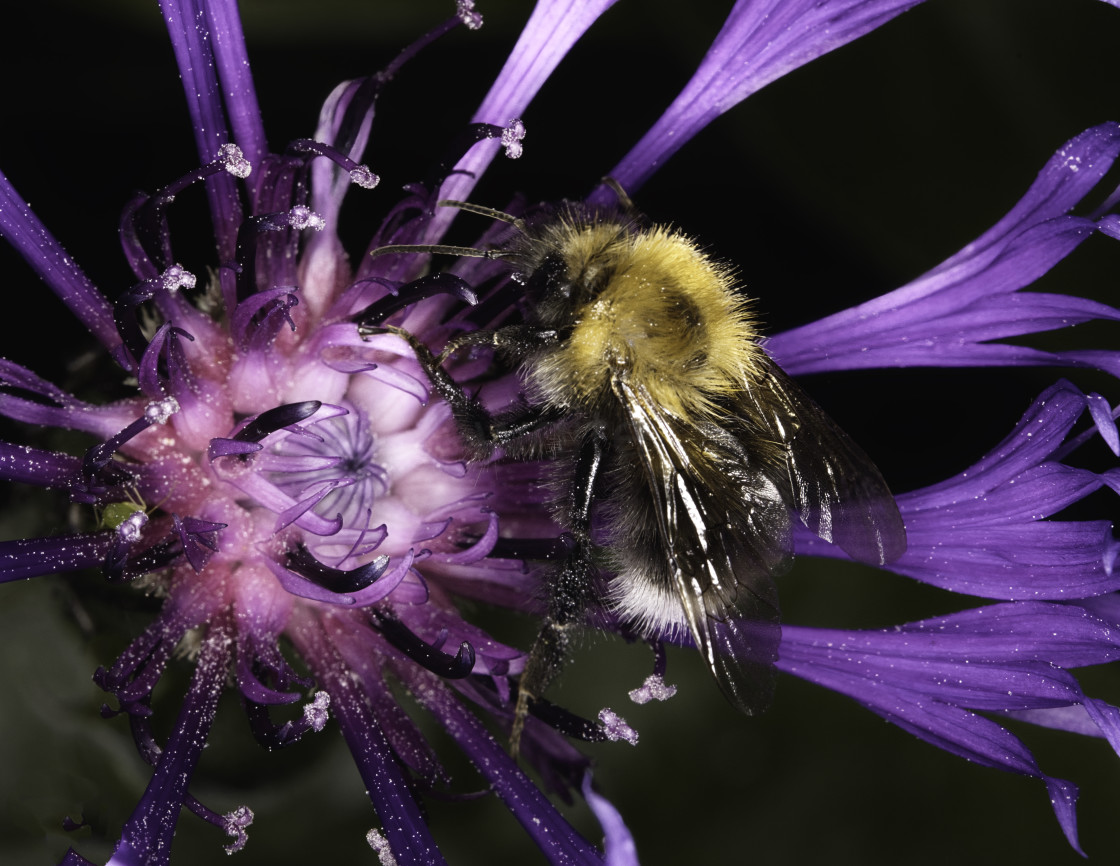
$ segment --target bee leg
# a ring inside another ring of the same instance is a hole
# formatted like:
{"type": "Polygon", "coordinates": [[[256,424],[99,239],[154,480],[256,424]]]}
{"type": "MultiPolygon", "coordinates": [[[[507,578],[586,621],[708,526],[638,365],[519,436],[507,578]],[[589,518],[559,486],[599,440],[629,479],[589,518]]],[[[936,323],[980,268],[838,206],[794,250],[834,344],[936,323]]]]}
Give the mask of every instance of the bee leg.
{"type": "Polygon", "coordinates": [[[393,326],[384,326],[378,332],[395,334],[407,342],[435,392],[448,403],[471,460],[481,460],[487,458],[493,450],[495,441],[491,428],[491,415],[480,403],[464,390],[441,365],[444,356],[435,356],[429,348],[409,331],[393,326]]]}
{"type": "Polygon", "coordinates": [[[510,740],[510,754],[516,757],[531,702],[540,696],[561,671],[567,658],[573,632],[580,625],[583,615],[594,600],[594,581],[596,570],[590,533],[591,510],[595,485],[601,471],[605,454],[606,440],[600,433],[593,433],[583,441],[576,465],[572,485],[564,504],[564,522],[570,530],[561,537],[570,549],[563,564],[551,577],[548,584],[548,613],[531,651],[520,680],[510,740]]]}
{"type": "MultiPolygon", "coordinates": [[[[520,680],[510,740],[510,753],[516,757],[530,703],[546,689],[560,672],[567,657],[573,631],[594,599],[595,566],[589,529],[594,490],[604,460],[607,440],[603,431],[593,431],[582,442],[571,485],[561,510],[561,521],[569,530],[561,537],[568,550],[561,567],[548,580],[548,614],[535,641],[520,680]]],[[[497,446],[513,445],[519,440],[565,417],[562,408],[525,405],[494,416],[441,366],[452,352],[470,345],[490,345],[514,355],[524,355],[544,342],[558,340],[556,333],[516,325],[491,332],[471,332],[452,341],[438,357],[409,331],[388,325],[380,331],[398,335],[408,343],[436,393],[449,404],[463,443],[471,460],[486,459],[497,446]]]]}
{"type": "Polygon", "coordinates": [[[438,356],[409,331],[393,326],[383,326],[377,332],[395,334],[408,343],[433,389],[450,407],[470,461],[486,460],[497,446],[514,444],[520,439],[562,418],[563,412],[556,408],[521,406],[495,417],[441,366],[454,351],[473,345],[492,346],[520,357],[531,347],[539,347],[541,343],[554,341],[558,338],[555,331],[545,331],[519,326],[512,326],[494,331],[480,331],[470,332],[453,339],[438,356]]]}
{"type": "Polygon", "coordinates": [[[524,325],[511,325],[495,330],[482,330],[466,332],[451,338],[437,358],[438,363],[442,364],[457,351],[472,346],[482,346],[493,347],[503,354],[515,359],[520,359],[544,345],[555,343],[559,340],[558,332],[551,329],[542,329],[524,325]]]}

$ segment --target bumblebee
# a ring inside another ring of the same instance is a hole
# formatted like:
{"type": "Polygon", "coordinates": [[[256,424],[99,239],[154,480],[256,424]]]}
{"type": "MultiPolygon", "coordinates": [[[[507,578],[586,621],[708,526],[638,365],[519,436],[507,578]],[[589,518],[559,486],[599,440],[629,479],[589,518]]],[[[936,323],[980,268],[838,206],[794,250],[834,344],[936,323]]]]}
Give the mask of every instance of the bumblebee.
{"type": "Polygon", "coordinates": [[[670,226],[644,223],[615,184],[622,208],[605,211],[570,202],[529,220],[463,202],[440,203],[509,222],[517,232],[505,250],[435,246],[384,246],[374,254],[427,251],[501,259],[524,290],[522,323],[458,334],[437,355],[408,331],[359,323],[362,334],[391,331],[406,339],[433,388],[449,405],[470,459],[487,460],[497,447],[511,457],[549,451],[567,456],[570,473],[555,495],[554,514],[564,530],[560,560],[548,576],[548,612],[521,679],[511,745],[515,749],[527,711],[562,668],[574,628],[598,605],[641,636],[691,638],[729,701],[748,715],[762,710],[770,701],[780,636],[775,577],[790,565],[795,519],[858,561],[882,566],[905,552],[905,529],[893,497],[872,460],[766,355],[752,310],[729,267],[711,258],[691,239],[670,226]],[[443,363],[462,349],[487,345],[518,367],[524,392],[520,404],[493,414],[446,371],[443,363]]]}

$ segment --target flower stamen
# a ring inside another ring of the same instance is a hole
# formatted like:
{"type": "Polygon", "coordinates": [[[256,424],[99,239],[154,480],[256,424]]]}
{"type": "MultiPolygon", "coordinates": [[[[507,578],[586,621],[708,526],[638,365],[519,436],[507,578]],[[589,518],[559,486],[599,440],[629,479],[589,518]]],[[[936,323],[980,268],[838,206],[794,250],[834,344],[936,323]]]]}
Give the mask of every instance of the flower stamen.
{"type": "Polygon", "coordinates": [[[445,679],[460,679],[469,675],[475,666],[475,651],[469,642],[463,641],[454,657],[439,650],[447,636],[445,629],[434,644],[427,644],[392,614],[372,607],[369,612],[373,625],[378,628],[389,643],[419,665],[445,679]]]}

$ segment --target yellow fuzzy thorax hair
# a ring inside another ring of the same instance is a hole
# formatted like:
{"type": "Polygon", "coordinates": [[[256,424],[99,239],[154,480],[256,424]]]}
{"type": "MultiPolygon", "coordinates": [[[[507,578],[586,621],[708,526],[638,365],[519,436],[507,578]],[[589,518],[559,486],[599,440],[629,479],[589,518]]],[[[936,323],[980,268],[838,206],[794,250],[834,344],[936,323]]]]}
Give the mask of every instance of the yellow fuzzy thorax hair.
{"type": "Polygon", "coordinates": [[[707,257],[691,239],[663,225],[643,230],[620,230],[619,224],[566,225],[554,240],[566,266],[574,297],[587,299],[577,308],[570,337],[542,360],[531,376],[546,394],[568,394],[574,403],[588,407],[610,397],[612,381],[625,380],[633,387],[643,388],[660,408],[684,420],[712,412],[714,399],[740,391],[757,375],[759,360],[763,357],[753,319],[744,300],[737,294],[731,270],[707,257]]]}

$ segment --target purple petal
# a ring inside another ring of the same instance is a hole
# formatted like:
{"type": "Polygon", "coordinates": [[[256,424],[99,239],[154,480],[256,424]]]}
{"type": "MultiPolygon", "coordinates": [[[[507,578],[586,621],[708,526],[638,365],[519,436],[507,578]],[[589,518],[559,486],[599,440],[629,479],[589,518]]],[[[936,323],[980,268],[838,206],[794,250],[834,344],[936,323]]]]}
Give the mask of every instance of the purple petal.
{"type": "Polygon", "coordinates": [[[602,855],[571,827],[477,718],[459,703],[441,681],[425,674],[426,688],[413,691],[418,700],[433,713],[478,769],[490,782],[495,792],[502,799],[552,864],[603,864],[602,855]]]}
{"type": "Polygon", "coordinates": [[[60,863],[60,866],[95,866],[94,862],[87,859],[76,852],[72,849],[68,849],[63,859],[60,863]]]}
{"type": "Polygon", "coordinates": [[[24,579],[40,575],[73,571],[101,566],[108,554],[114,535],[111,531],[88,534],[15,540],[0,542],[0,582],[24,579]]]}
{"type": "Polygon", "coordinates": [[[818,371],[891,366],[932,366],[1093,364],[1120,375],[1120,353],[1086,351],[1055,353],[987,341],[1053,329],[1097,318],[1120,320],[1120,311],[1086,299],[1051,294],[1015,293],[1048,271],[1094,231],[1092,220],[1064,215],[1092,189],[1120,152],[1120,125],[1111,123],[1092,128],[1071,140],[1052,157],[1021,201],[988,232],[933,270],[909,284],[876,299],[771,338],[766,348],[787,372],[801,374],[818,371]]]}
{"type": "MultiPolygon", "coordinates": [[[[236,34],[213,31],[205,3],[200,0],[159,0],[179,68],[199,154],[203,163],[209,163],[216,159],[222,145],[229,143],[230,137],[223,106],[222,89],[217,73],[218,62],[213,51],[215,38],[234,40],[241,38],[239,28],[236,34]]],[[[235,257],[237,231],[241,220],[241,206],[233,178],[225,172],[208,177],[206,184],[220,261],[232,261],[235,257]]],[[[230,41],[222,48],[227,54],[226,63],[236,63],[237,50],[230,41]]],[[[218,19],[219,26],[229,26],[230,15],[222,12],[218,19]]],[[[247,105],[242,92],[240,102],[243,110],[247,105]]],[[[243,77],[238,75],[237,82],[243,85],[243,77]]]]}
{"type": "MultiPolygon", "coordinates": [[[[1037,602],[1008,602],[909,623],[891,629],[866,631],[807,629],[786,625],[783,630],[782,655],[786,657],[786,631],[792,629],[788,639],[795,644],[810,637],[821,658],[830,660],[835,655],[843,658],[843,663],[860,654],[869,666],[913,663],[1001,668],[1011,671],[1021,665],[1030,671],[1037,662],[1053,667],[1055,671],[1101,664],[1120,658],[1120,636],[1112,624],[1077,605],[1037,602]]],[[[990,687],[983,672],[974,675],[964,672],[960,681],[936,683],[932,689],[921,689],[921,682],[888,670],[869,674],[884,682],[913,683],[916,689],[949,696],[963,687],[985,702],[992,700],[980,693],[990,687]]],[[[1035,694],[1028,689],[1014,689],[1014,696],[1002,689],[1002,699],[1010,702],[1035,694]]],[[[1037,695],[1044,695],[1050,687],[1039,684],[1037,695]]],[[[993,692],[999,700],[1001,689],[996,684],[993,692]]],[[[973,707],[965,698],[954,702],[973,707]]],[[[1076,689],[1074,693],[1079,700],[1083,695],[1076,689]]],[[[1061,682],[1069,682],[1056,673],[1061,682]]]]}
{"type": "Polygon", "coordinates": [[[111,863],[143,863],[149,866],[161,866],[170,862],[170,849],[179,815],[186,798],[188,786],[204,747],[217,710],[218,700],[224,688],[231,659],[232,640],[222,627],[212,625],[203,643],[189,691],[185,697],[175,729],[157,763],[155,772],[139,804],[125,825],[111,863]]]}
{"type": "MultiPolygon", "coordinates": [[[[474,115],[472,121],[502,126],[523,115],[530,102],[579,38],[617,0],[539,0],[515,46],[489,92],[474,115]]],[[[471,190],[500,149],[500,141],[490,140],[477,145],[457,164],[440,191],[440,197],[461,200],[469,198],[471,190]]],[[[433,242],[441,238],[457,211],[453,208],[440,208],[427,231],[427,239],[433,242]]]]}
{"type": "Polygon", "coordinates": [[[0,442],[0,479],[51,488],[65,488],[77,476],[82,464],[81,459],[67,454],[0,442]]]}
{"type": "Polygon", "coordinates": [[[607,800],[595,792],[591,785],[591,772],[586,772],[582,788],[583,795],[603,828],[604,834],[605,866],[639,866],[635,843],[618,810],[607,800]]]}
{"type": "MultiPolygon", "coordinates": [[[[905,681],[893,683],[879,680],[896,663],[912,663],[910,648],[895,640],[893,632],[849,633],[837,643],[839,633],[794,627],[783,628],[782,656],[778,668],[851,697],[889,721],[944,750],[983,765],[1042,779],[1046,784],[1059,822],[1071,845],[1079,851],[1074,810],[1077,788],[1068,782],[1045,775],[1021,741],[997,723],[973,713],[965,707],[978,704],[987,709],[997,709],[1001,693],[1012,708],[1019,695],[1007,693],[1026,684],[1041,698],[1052,685],[1038,668],[1012,674],[1013,666],[990,666],[970,663],[966,654],[974,636],[964,635],[958,646],[960,663],[939,673],[945,679],[933,681],[926,691],[908,686],[905,681]],[[976,689],[966,706],[942,701],[968,692],[969,685],[976,689]],[[877,653],[847,652],[847,639],[862,647],[875,646],[877,653]]],[[[909,642],[919,648],[936,639],[926,624],[914,623],[909,642]]],[[[940,641],[945,657],[954,656],[952,641],[940,641]]],[[[1040,634],[1034,642],[1046,639],[1040,634]]]]}
{"type": "Polygon", "coordinates": [[[1120,754],[1120,709],[1098,700],[1088,699],[1079,704],[1070,706],[1013,711],[1005,713],[1010,717],[1048,728],[1089,736],[1107,739],[1113,750],[1120,754]]]}
{"type": "Polygon", "coordinates": [[[393,855],[400,866],[437,866],[446,862],[440,853],[423,817],[401,765],[396,758],[378,718],[372,710],[370,702],[318,624],[307,622],[292,637],[301,647],[301,653],[315,673],[316,679],[330,695],[332,708],[367,788],[367,792],[383,824],[393,855]]]}
{"type": "Polygon", "coordinates": [[[1120,433],[1108,402],[1099,394],[1094,393],[1087,396],[1089,410],[1097,430],[1114,455],[1120,456],[1120,433]]]}
{"type": "Polygon", "coordinates": [[[232,0],[208,0],[205,5],[218,73],[221,80],[225,109],[234,133],[234,140],[249,161],[255,166],[267,152],[267,144],[260,110],[253,83],[237,4],[232,0]]]}
{"type": "Polygon", "coordinates": [[[1098,230],[1107,235],[1120,240],[1120,215],[1109,214],[1099,220],[1097,224],[1098,230]]]}
{"type": "Polygon", "coordinates": [[[628,191],[634,192],[682,146],[717,117],[775,79],[871,31],[922,1],[910,0],[739,0],[689,83],[631,152],[609,173],[628,191]]]}
{"type": "Polygon", "coordinates": [[[15,247],[32,268],[111,354],[121,343],[113,318],[113,307],[70,257],[15,190],[4,175],[0,173],[0,235],[15,247]]]}
{"type": "MultiPolygon", "coordinates": [[[[891,565],[892,571],[957,592],[990,598],[1072,600],[1120,590],[1120,571],[1111,571],[1106,558],[1112,542],[1109,521],[1062,521],[1044,520],[1109,483],[1108,475],[1065,465],[1052,459],[1090,400],[1068,383],[1060,382],[1042,394],[1001,444],[969,469],[944,482],[896,497],[907,529],[907,552],[891,565]]],[[[794,531],[798,551],[840,557],[839,551],[801,530],[794,531]]]]}

